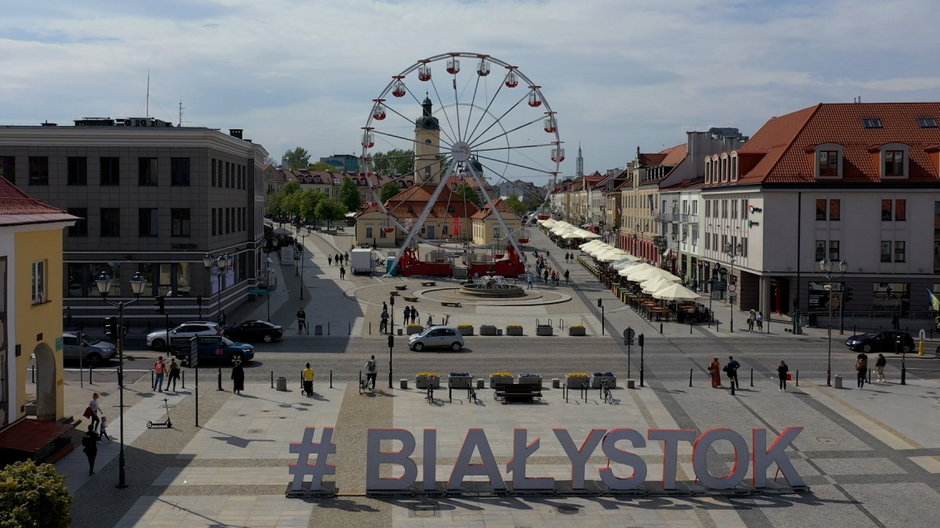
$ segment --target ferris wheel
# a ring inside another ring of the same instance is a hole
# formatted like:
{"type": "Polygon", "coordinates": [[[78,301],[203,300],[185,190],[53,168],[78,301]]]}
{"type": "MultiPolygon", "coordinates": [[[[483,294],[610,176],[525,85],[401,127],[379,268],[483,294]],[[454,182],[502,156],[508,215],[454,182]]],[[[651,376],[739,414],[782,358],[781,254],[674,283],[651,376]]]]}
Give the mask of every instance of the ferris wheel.
{"type": "MultiPolygon", "coordinates": [[[[550,188],[554,183],[565,155],[559,135],[557,117],[540,87],[514,65],[485,54],[461,52],[450,52],[420,60],[393,76],[382,92],[372,100],[372,107],[362,131],[360,170],[368,175],[413,175],[414,181],[413,192],[433,184],[436,188],[427,209],[414,225],[403,226],[395,219],[395,210],[387,210],[373,187],[374,200],[396,226],[410,234],[404,248],[418,232],[431,206],[446,186],[454,184],[453,179],[466,182],[477,189],[483,199],[497,215],[505,233],[509,232],[493,204],[494,197],[487,191],[488,185],[517,180],[547,179],[550,188]]],[[[525,199],[528,189],[520,188],[511,192],[525,199]]]]}

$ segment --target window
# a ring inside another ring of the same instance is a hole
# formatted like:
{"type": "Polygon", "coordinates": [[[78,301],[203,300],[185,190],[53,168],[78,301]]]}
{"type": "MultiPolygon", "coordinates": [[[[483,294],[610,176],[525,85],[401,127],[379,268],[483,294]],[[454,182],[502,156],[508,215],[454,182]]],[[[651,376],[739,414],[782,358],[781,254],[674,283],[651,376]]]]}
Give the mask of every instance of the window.
{"type": "Polygon", "coordinates": [[[891,256],[892,246],[891,241],[881,241],[880,248],[881,246],[880,257],[880,262],[891,262],[891,256]]]}
{"type": "Polygon", "coordinates": [[[905,152],[902,150],[886,150],[884,153],[884,176],[904,176],[904,156],[905,152]]]}
{"type": "Polygon", "coordinates": [[[881,221],[891,221],[892,217],[892,200],[881,200],[881,221]]]}
{"type": "Polygon", "coordinates": [[[140,208],[138,211],[138,215],[139,237],[158,237],[158,210],[155,208],[140,208]]]}
{"type": "Polygon", "coordinates": [[[211,186],[215,187],[216,186],[217,178],[217,168],[216,161],[214,160],[210,160],[211,172],[211,186]]]}
{"type": "Polygon", "coordinates": [[[922,117],[917,119],[918,123],[921,128],[938,128],[938,124],[936,119],[931,117],[922,117]]]}
{"type": "Polygon", "coordinates": [[[138,159],[139,186],[154,186],[158,185],[157,162],[157,158],[151,157],[142,157],[138,159]]]}
{"type": "Polygon", "coordinates": [[[218,233],[218,229],[216,213],[216,209],[212,207],[210,217],[211,215],[211,232],[212,236],[216,236],[218,233]]]}
{"type": "Polygon", "coordinates": [[[191,231],[190,210],[187,208],[171,208],[171,236],[176,237],[191,237],[191,231]]]}
{"type": "Polygon", "coordinates": [[[100,237],[120,237],[120,208],[100,208],[100,237]]]}
{"type": "Polygon", "coordinates": [[[171,158],[171,186],[190,186],[190,158],[171,158]]]}
{"type": "Polygon", "coordinates": [[[840,241],[836,240],[829,240],[829,252],[828,257],[830,261],[836,262],[840,260],[840,241]]]}
{"type": "Polygon", "coordinates": [[[731,203],[731,218],[733,219],[737,219],[738,215],[738,201],[736,200],[732,200],[731,203]]]}
{"type": "Polygon", "coordinates": [[[905,241],[894,241],[894,262],[905,262],[905,249],[906,245],[905,241]]]}
{"type": "Polygon", "coordinates": [[[493,230],[493,235],[494,239],[498,239],[497,240],[501,238],[501,232],[499,227],[494,227],[493,230]]]}
{"type": "Polygon", "coordinates": [[[711,201],[706,199],[705,204],[705,217],[709,219],[711,212],[711,201]]]}
{"type": "Polygon", "coordinates": [[[29,185],[48,185],[49,169],[48,157],[44,156],[31,156],[29,159],[29,185]]]}
{"type": "Polygon", "coordinates": [[[818,152],[818,175],[822,177],[835,177],[839,176],[839,151],[827,150],[818,152]]]}
{"type": "Polygon", "coordinates": [[[365,236],[368,240],[368,238],[372,238],[374,237],[373,232],[373,227],[366,227],[365,232],[365,236]]]}
{"type": "Polygon", "coordinates": [[[841,204],[839,199],[829,200],[829,221],[839,221],[841,212],[841,204]]]}
{"type": "Polygon", "coordinates": [[[726,219],[728,216],[728,205],[727,200],[722,200],[721,203],[721,218],[726,219]]]}
{"type": "Polygon", "coordinates": [[[741,202],[741,218],[743,219],[747,219],[748,217],[748,200],[746,199],[742,199],[741,202]]]}
{"type": "Polygon", "coordinates": [[[120,175],[119,169],[120,165],[118,157],[102,157],[100,160],[100,186],[115,186],[119,185],[120,175]]]}
{"type": "Polygon", "coordinates": [[[816,199],[816,221],[822,221],[826,220],[826,199],[816,199]]]}
{"type": "Polygon", "coordinates": [[[826,258],[826,240],[816,240],[815,245],[815,259],[817,262],[822,260],[826,258]]]}
{"type": "Polygon", "coordinates": [[[31,293],[32,297],[32,304],[39,304],[47,301],[46,282],[46,267],[47,269],[46,261],[40,260],[32,263],[32,289],[31,293]]]}
{"type": "Polygon", "coordinates": [[[869,129],[879,129],[883,127],[882,122],[880,118],[862,118],[864,128],[869,129]]]}
{"type": "Polygon", "coordinates": [[[894,219],[897,221],[906,221],[906,199],[895,200],[894,207],[895,211],[895,215],[894,219]]]}
{"type": "Polygon", "coordinates": [[[87,185],[87,158],[83,157],[67,157],[67,185],[87,185]]]}
{"type": "Polygon", "coordinates": [[[15,184],[15,157],[11,156],[0,156],[0,177],[4,178],[11,183],[15,184]]]}
{"type": "Polygon", "coordinates": [[[70,208],[66,211],[71,215],[75,216],[79,218],[74,225],[68,228],[67,232],[67,236],[72,237],[86,237],[88,233],[87,226],[87,216],[88,212],[87,208],[70,208]]]}

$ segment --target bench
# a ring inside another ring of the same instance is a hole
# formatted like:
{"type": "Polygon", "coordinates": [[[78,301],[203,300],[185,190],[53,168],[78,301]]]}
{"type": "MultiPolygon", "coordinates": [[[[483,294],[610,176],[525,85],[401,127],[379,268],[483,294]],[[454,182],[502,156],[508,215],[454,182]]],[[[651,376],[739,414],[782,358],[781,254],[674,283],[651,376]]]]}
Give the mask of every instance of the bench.
{"type": "Polygon", "coordinates": [[[458,302],[441,302],[442,307],[443,306],[460,308],[462,303],[458,302]]]}
{"type": "Polygon", "coordinates": [[[429,287],[436,286],[436,282],[432,281],[427,281],[429,282],[421,282],[421,285],[425,287],[429,287]]]}
{"type": "Polygon", "coordinates": [[[499,385],[495,390],[495,398],[502,401],[503,403],[518,402],[532,403],[536,398],[541,399],[541,386],[533,384],[525,384],[513,383],[499,385]]]}
{"type": "Polygon", "coordinates": [[[418,298],[416,297],[403,296],[403,299],[408,302],[412,302],[413,303],[418,302],[418,298]]]}
{"type": "Polygon", "coordinates": [[[392,291],[391,290],[390,295],[394,297],[395,296],[399,296],[400,292],[396,290],[397,291],[392,291]]]}
{"type": "Polygon", "coordinates": [[[397,291],[403,291],[407,289],[407,285],[396,285],[395,287],[397,291]]]}

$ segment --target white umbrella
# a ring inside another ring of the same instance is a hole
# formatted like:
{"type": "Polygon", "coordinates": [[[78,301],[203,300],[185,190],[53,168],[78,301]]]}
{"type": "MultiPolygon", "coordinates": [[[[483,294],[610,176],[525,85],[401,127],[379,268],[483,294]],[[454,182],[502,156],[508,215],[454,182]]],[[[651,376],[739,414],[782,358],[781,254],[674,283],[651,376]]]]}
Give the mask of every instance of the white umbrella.
{"type": "Polygon", "coordinates": [[[620,270],[637,264],[636,258],[631,255],[623,257],[618,260],[611,263],[611,266],[613,269],[620,270]]]}
{"type": "Polygon", "coordinates": [[[586,251],[589,249],[604,243],[596,240],[592,240],[592,241],[587,242],[580,245],[579,247],[582,251],[586,251]]]}
{"type": "Polygon", "coordinates": [[[641,286],[644,293],[652,294],[661,290],[675,283],[672,282],[662,277],[655,277],[642,282],[641,286]]]}
{"type": "Polygon", "coordinates": [[[651,268],[635,275],[630,275],[629,280],[633,281],[640,282],[655,278],[663,278],[672,282],[677,282],[668,277],[673,277],[678,280],[678,278],[662,269],[651,266],[651,268]]]}
{"type": "Polygon", "coordinates": [[[637,263],[636,265],[623,269],[619,272],[619,275],[626,277],[631,281],[630,277],[634,274],[654,267],[650,265],[645,263],[637,263]]]}
{"type": "Polygon", "coordinates": [[[589,239],[596,239],[601,238],[601,235],[594,233],[590,231],[583,230],[583,232],[580,238],[589,239]]]}
{"type": "Polygon", "coordinates": [[[672,283],[672,284],[664,288],[653,293],[652,296],[657,299],[672,301],[691,301],[700,299],[701,296],[680,284],[676,283],[672,283]]]}
{"type": "Polygon", "coordinates": [[[597,256],[597,260],[604,262],[613,262],[621,259],[624,257],[625,253],[620,250],[614,250],[612,251],[608,251],[602,254],[597,256]]]}

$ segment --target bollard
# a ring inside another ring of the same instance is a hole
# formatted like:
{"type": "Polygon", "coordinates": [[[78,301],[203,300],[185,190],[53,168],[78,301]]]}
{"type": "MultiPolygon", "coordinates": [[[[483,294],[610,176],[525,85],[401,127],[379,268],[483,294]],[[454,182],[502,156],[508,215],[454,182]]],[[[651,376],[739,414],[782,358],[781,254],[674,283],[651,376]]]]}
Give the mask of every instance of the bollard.
{"type": "Polygon", "coordinates": [[[329,387],[332,388],[333,388],[333,373],[332,368],[329,372],[329,387]]]}
{"type": "Polygon", "coordinates": [[[369,321],[369,335],[372,335],[371,321],[369,321]]]}
{"type": "Polygon", "coordinates": [[[222,386],[222,374],[221,367],[219,367],[218,370],[218,386],[217,391],[224,391],[223,387],[222,386]]]}
{"type": "Polygon", "coordinates": [[[155,374],[153,370],[150,371],[151,375],[151,385],[152,389],[154,387],[155,379],[155,374]]]}
{"type": "Polygon", "coordinates": [[[567,403],[569,402],[568,397],[568,389],[567,384],[564,384],[563,387],[563,393],[566,404],[567,403]]]}
{"type": "Polygon", "coordinates": [[[754,371],[752,367],[750,370],[750,387],[754,387],[754,371]]]}
{"type": "Polygon", "coordinates": [[[720,333],[720,323],[717,319],[715,322],[715,325],[716,333],[720,333]]]}
{"type": "Polygon", "coordinates": [[[181,368],[181,377],[182,389],[186,390],[185,389],[185,370],[182,370],[181,368]]]}
{"type": "Polygon", "coordinates": [[[89,385],[93,385],[92,373],[92,369],[93,370],[91,366],[89,366],[88,370],[89,377],[88,375],[89,381],[89,385]]]}
{"type": "Polygon", "coordinates": [[[327,335],[331,335],[331,321],[328,321],[327,324],[327,335]]]}
{"type": "Polygon", "coordinates": [[[694,369],[692,368],[690,368],[689,387],[692,387],[693,385],[693,373],[694,369]]]}
{"type": "Polygon", "coordinates": [[[31,381],[34,385],[36,383],[35,372],[35,366],[34,364],[31,368],[31,381]]]}
{"type": "Polygon", "coordinates": [[[735,385],[736,385],[735,381],[736,380],[732,379],[730,381],[730,391],[732,396],[734,396],[736,393],[735,385]]]}
{"type": "Polygon", "coordinates": [[[270,379],[271,387],[273,390],[274,386],[274,373],[272,369],[270,373],[270,379]]]}
{"type": "Polygon", "coordinates": [[[693,325],[694,327],[693,321],[692,323],[690,318],[690,334],[694,333],[693,332],[693,325]]]}
{"type": "Polygon", "coordinates": [[[798,388],[799,384],[799,370],[796,370],[795,377],[795,384],[798,388]]]}
{"type": "Polygon", "coordinates": [[[347,335],[351,335],[351,322],[347,322],[347,335]]]}

